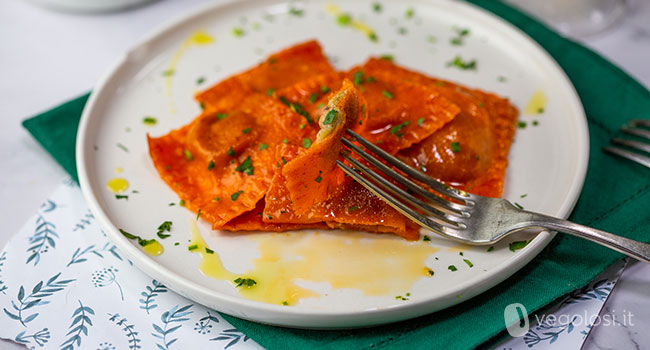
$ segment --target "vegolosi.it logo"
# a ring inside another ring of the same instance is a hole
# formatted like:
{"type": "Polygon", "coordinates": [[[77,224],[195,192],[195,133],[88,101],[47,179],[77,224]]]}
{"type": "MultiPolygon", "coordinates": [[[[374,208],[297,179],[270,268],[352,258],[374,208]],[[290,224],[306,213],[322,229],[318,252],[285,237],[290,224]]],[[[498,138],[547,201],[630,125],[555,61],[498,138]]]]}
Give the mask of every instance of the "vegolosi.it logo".
{"type": "Polygon", "coordinates": [[[513,337],[520,337],[524,335],[528,332],[529,328],[529,319],[527,311],[525,307],[520,303],[514,303],[507,306],[504,310],[504,317],[506,328],[509,334],[513,337]]]}

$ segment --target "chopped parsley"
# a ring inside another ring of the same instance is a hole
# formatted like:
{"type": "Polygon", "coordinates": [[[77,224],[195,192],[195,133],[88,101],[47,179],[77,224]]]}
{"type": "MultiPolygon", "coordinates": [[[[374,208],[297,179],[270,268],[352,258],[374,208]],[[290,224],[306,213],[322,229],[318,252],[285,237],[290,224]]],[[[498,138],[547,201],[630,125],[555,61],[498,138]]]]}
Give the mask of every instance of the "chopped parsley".
{"type": "Polygon", "coordinates": [[[487,250],[487,252],[490,252],[494,250],[494,246],[490,246],[487,250]]]}
{"type": "Polygon", "coordinates": [[[321,92],[324,93],[328,93],[330,90],[331,89],[327,86],[321,86],[321,92]]]}
{"type": "Polygon", "coordinates": [[[116,194],[115,197],[117,199],[124,199],[128,200],[128,195],[122,195],[116,194]]]}
{"type": "Polygon", "coordinates": [[[518,203],[516,202],[512,203],[518,208],[522,210],[524,209],[524,207],[518,203]]]}
{"type": "Polygon", "coordinates": [[[518,128],[522,129],[526,127],[527,125],[528,124],[524,121],[519,121],[517,125],[518,127],[518,128]]]}
{"type": "Polygon", "coordinates": [[[200,77],[196,80],[196,84],[199,85],[205,82],[205,78],[204,77],[200,77]]]}
{"type": "Polygon", "coordinates": [[[192,161],[194,158],[191,152],[187,149],[185,149],[184,152],[185,158],[190,161],[192,161]]]}
{"type": "Polygon", "coordinates": [[[260,150],[264,150],[268,148],[268,145],[264,143],[260,144],[260,145],[258,149],[260,150]]]}
{"type": "Polygon", "coordinates": [[[253,175],[254,169],[250,156],[248,156],[235,170],[239,172],[244,172],[249,175],[253,175]]]}
{"type": "Polygon", "coordinates": [[[210,171],[214,168],[215,164],[213,160],[210,160],[209,164],[208,165],[208,171],[210,171]]]}
{"type": "Polygon", "coordinates": [[[471,269],[474,266],[472,262],[467,259],[463,259],[463,260],[471,269]]]}
{"type": "Polygon", "coordinates": [[[250,132],[251,130],[251,128],[249,127],[246,128],[241,131],[243,132],[241,133],[246,134],[250,132]]]}
{"type": "Polygon", "coordinates": [[[410,124],[410,121],[404,121],[404,122],[395,126],[391,127],[390,132],[391,134],[395,135],[399,138],[401,138],[403,135],[404,134],[399,132],[405,127],[410,124]]]}
{"type": "Polygon", "coordinates": [[[232,201],[236,201],[240,194],[242,194],[244,191],[241,190],[236,192],[232,194],[231,195],[231,199],[232,201]]]}
{"type": "Polygon", "coordinates": [[[202,211],[199,207],[196,217],[197,222],[198,221],[202,213],[202,211]]]}
{"type": "Polygon", "coordinates": [[[537,120],[533,120],[532,123],[533,126],[538,126],[539,122],[537,120]]]}
{"type": "Polygon", "coordinates": [[[469,29],[464,28],[454,28],[457,34],[457,36],[453,37],[450,39],[450,43],[457,46],[462,45],[464,42],[464,38],[470,33],[469,29]]]}
{"type": "Polygon", "coordinates": [[[519,197],[522,198],[528,197],[527,196],[527,194],[523,194],[519,197]]]}
{"type": "Polygon", "coordinates": [[[236,282],[236,287],[245,287],[249,288],[254,286],[258,283],[254,280],[249,278],[238,278],[233,281],[235,284],[236,282]]]}
{"type": "Polygon", "coordinates": [[[418,126],[422,126],[423,123],[425,119],[426,118],[422,117],[417,120],[417,124],[418,126]]]}
{"type": "Polygon", "coordinates": [[[312,144],[312,140],[308,138],[304,138],[302,144],[303,147],[309,149],[312,144]]]}
{"type": "Polygon", "coordinates": [[[311,94],[309,98],[309,102],[313,104],[314,103],[315,103],[319,96],[319,94],[315,92],[311,94]]]}
{"type": "Polygon", "coordinates": [[[179,206],[184,206],[185,204],[185,202],[182,198],[179,202],[179,206]]]}
{"type": "Polygon", "coordinates": [[[151,126],[156,125],[157,121],[157,119],[153,117],[149,116],[143,118],[143,124],[151,126]]]}
{"type": "Polygon", "coordinates": [[[394,56],[391,54],[384,54],[380,56],[380,59],[386,60],[392,62],[394,61],[394,56]]]}
{"type": "Polygon", "coordinates": [[[136,235],[131,234],[127,232],[122,229],[117,229],[128,239],[133,240],[137,240],[139,245],[143,247],[155,242],[155,239],[147,240],[140,237],[136,235]]]}
{"type": "Polygon", "coordinates": [[[544,108],[542,107],[540,107],[537,112],[540,113],[538,114],[544,113],[544,108]]]}
{"type": "Polygon", "coordinates": [[[170,234],[164,234],[165,231],[170,232],[172,223],[171,221],[165,221],[158,227],[157,232],[157,236],[162,239],[163,239],[167,238],[171,236],[170,234]]]}
{"type": "Polygon", "coordinates": [[[372,4],[372,7],[373,11],[378,13],[382,11],[382,5],[380,3],[376,2],[372,4]]]}
{"type": "Polygon", "coordinates": [[[393,94],[386,90],[383,90],[382,92],[383,96],[389,99],[392,99],[394,97],[393,94]]]}
{"type": "Polygon", "coordinates": [[[304,14],[304,10],[293,7],[292,6],[289,10],[289,14],[295,16],[299,17],[303,15],[304,14]]]}
{"type": "Polygon", "coordinates": [[[222,120],[226,118],[227,116],[227,114],[225,113],[216,113],[216,117],[218,120],[222,120]]]}
{"type": "Polygon", "coordinates": [[[282,301],[282,305],[286,306],[290,305],[288,303],[288,301],[284,300],[286,301],[282,301]]]}
{"type": "Polygon", "coordinates": [[[322,171],[319,171],[319,175],[318,176],[315,180],[317,183],[321,183],[322,179],[322,175],[321,177],[322,171]]]}
{"type": "Polygon", "coordinates": [[[301,105],[297,103],[290,103],[289,106],[291,110],[303,116],[309,124],[310,124],[314,123],[307,111],[303,109],[301,105]]]}
{"type": "Polygon", "coordinates": [[[287,162],[284,157],[281,157],[282,163],[284,164],[288,163],[287,162]]]}
{"type": "Polygon", "coordinates": [[[331,124],[334,120],[339,111],[332,109],[327,113],[325,118],[323,122],[323,125],[327,125],[331,124]]]}
{"type": "Polygon", "coordinates": [[[456,153],[461,151],[461,147],[459,143],[460,142],[453,142],[450,144],[452,152],[456,153]]]}
{"type": "Polygon", "coordinates": [[[243,29],[239,27],[234,27],[232,30],[232,32],[233,36],[238,37],[242,37],[245,33],[243,29]]]}
{"type": "Polygon", "coordinates": [[[286,139],[283,139],[282,143],[287,144],[288,142],[289,141],[285,138],[286,139]]]}
{"type": "Polygon", "coordinates": [[[408,8],[405,13],[405,17],[408,19],[412,18],[414,14],[414,9],[412,8],[408,8]]]}
{"type": "Polygon", "coordinates": [[[171,203],[169,203],[168,206],[174,206],[177,204],[173,202],[171,203]]]}
{"type": "Polygon", "coordinates": [[[353,81],[355,85],[360,85],[364,83],[364,75],[363,71],[359,70],[360,71],[355,72],[353,76],[353,81]]]}
{"type": "Polygon", "coordinates": [[[453,272],[456,271],[457,271],[457,269],[454,265],[450,265],[449,264],[448,269],[453,272]]]}
{"type": "Polygon", "coordinates": [[[424,235],[423,237],[423,241],[428,242],[426,241],[431,241],[430,237],[428,235],[424,235]]]}
{"type": "Polygon", "coordinates": [[[127,147],[120,143],[115,144],[117,145],[117,147],[128,153],[129,151],[127,147]]]}
{"type": "Polygon", "coordinates": [[[214,251],[207,247],[205,247],[205,252],[208,254],[214,254],[214,251]]]}
{"type": "Polygon", "coordinates": [[[434,271],[430,269],[428,269],[427,272],[429,276],[433,276],[434,275],[434,271]]]}
{"type": "Polygon", "coordinates": [[[343,13],[338,16],[337,19],[338,24],[342,26],[346,26],[350,24],[352,20],[352,17],[348,14],[343,13]]]}
{"type": "Polygon", "coordinates": [[[197,250],[198,249],[198,245],[196,244],[192,244],[194,245],[189,245],[188,248],[189,251],[197,250]]]}
{"type": "Polygon", "coordinates": [[[463,70],[476,70],[476,66],[477,66],[476,60],[472,59],[471,61],[464,61],[461,56],[456,56],[452,61],[448,62],[447,66],[453,66],[463,70]]]}
{"type": "Polygon", "coordinates": [[[270,87],[267,91],[267,96],[272,96],[275,90],[271,88],[270,87]]]}
{"type": "Polygon", "coordinates": [[[349,213],[353,212],[359,209],[359,207],[355,205],[351,206],[348,210],[349,213]]]}
{"type": "Polygon", "coordinates": [[[525,247],[528,243],[527,241],[515,241],[510,243],[509,242],[509,247],[510,251],[514,252],[521,249],[525,247]]]}
{"type": "Polygon", "coordinates": [[[236,156],[236,152],[233,150],[232,146],[230,146],[226,153],[227,153],[227,155],[231,157],[235,157],[236,156]]]}

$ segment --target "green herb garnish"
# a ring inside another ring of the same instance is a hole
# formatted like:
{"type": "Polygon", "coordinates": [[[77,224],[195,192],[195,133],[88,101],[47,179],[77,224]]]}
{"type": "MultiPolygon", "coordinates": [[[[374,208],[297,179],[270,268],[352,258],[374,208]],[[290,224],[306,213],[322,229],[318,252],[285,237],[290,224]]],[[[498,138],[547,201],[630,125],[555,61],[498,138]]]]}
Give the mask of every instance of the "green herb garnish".
{"type": "Polygon", "coordinates": [[[190,161],[192,161],[194,158],[192,154],[189,150],[185,149],[184,152],[185,158],[190,161]]]}
{"type": "Polygon", "coordinates": [[[197,222],[198,221],[202,213],[202,211],[199,207],[196,217],[197,222]]]}
{"type": "Polygon", "coordinates": [[[457,271],[457,269],[454,265],[450,265],[449,264],[448,269],[453,272],[456,271],[457,271]]]}
{"type": "Polygon", "coordinates": [[[393,94],[386,90],[383,90],[382,92],[383,96],[384,96],[389,99],[392,99],[394,97],[393,94]]]}
{"type": "Polygon", "coordinates": [[[260,150],[264,150],[268,148],[268,145],[264,143],[260,144],[260,145],[258,149],[260,150]]]}
{"type": "Polygon", "coordinates": [[[300,104],[296,103],[291,103],[289,106],[291,110],[303,116],[309,124],[312,124],[313,122],[308,112],[305,110],[303,108],[300,104]]]}
{"type": "Polygon", "coordinates": [[[214,168],[215,164],[213,160],[210,160],[209,164],[208,165],[208,171],[210,171],[214,168]]]}
{"type": "Polygon", "coordinates": [[[188,248],[189,251],[197,250],[198,249],[198,245],[196,244],[192,244],[194,245],[189,245],[188,248]]]}
{"type": "Polygon", "coordinates": [[[300,17],[301,16],[304,14],[304,10],[293,7],[292,6],[289,10],[289,14],[291,15],[300,17]]]}
{"type": "Polygon", "coordinates": [[[244,191],[241,190],[236,192],[232,194],[231,195],[231,199],[232,201],[236,201],[240,194],[242,194],[244,191]]]}
{"type": "Polygon", "coordinates": [[[487,250],[487,252],[490,252],[494,250],[494,246],[490,246],[487,250]]]}
{"type": "Polygon", "coordinates": [[[243,286],[248,288],[252,287],[258,283],[254,280],[249,278],[238,278],[234,280],[234,283],[236,283],[236,287],[241,287],[243,286]]]}
{"type": "Polygon", "coordinates": [[[327,125],[331,124],[334,120],[339,111],[332,109],[327,113],[325,118],[323,122],[323,125],[327,125]]]}
{"type": "Polygon", "coordinates": [[[352,17],[348,14],[340,14],[337,18],[337,20],[338,24],[342,26],[346,26],[350,24],[352,20],[352,17]]]}
{"type": "Polygon", "coordinates": [[[359,70],[360,71],[355,72],[353,76],[353,81],[355,85],[360,85],[364,83],[364,75],[363,71],[359,70]]]}
{"type": "Polygon", "coordinates": [[[205,247],[205,252],[208,254],[214,254],[214,251],[207,247],[205,247]]]}
{"type": "Polygon", "coordinates": [[[226,118],[227,116],[227,114],[225,113],[216,113],[216,117],[218,120],[222,120],[226,118]]]}
{"type": "Polygon", "coordinates": [[[235,170],[239,172],[244,172],[249,175],[253,175],[254,169],[250,156],[248,156],[235,170]]]}
{"type": "Polygon", "coordinates": [[[374,12],[381,12],[382,10],[382,5],[380,3],[376,2],[377,3],[373,3],[372,7],[374,12]]]}
{"type": "Polygon", "coordinates": [[[348,210],[349,213],[353,212],[359,209],[359,207],[355,205],[351,206],[348,210]]]}
{"type": "Polygon", "coordinates": [[[408,8],[410,9],[407,9],[405,13],[405,17],[408,19],[412,18],[414,14],[414,9],[412,8],[408,8]]]}
{"type": "Polygon", "coordinates": [[[205,78],[204,77],[200,77],[196,80],[196,84],[199,85],[205,82],[205,78]]]}
{"type": "Polygon", "coordinates": [[[406,121],[402,123],[395,126],[391,127],[390,132],[391,134],[395,135],[399,138],[401,138],[403,135],[404,134],[399,132],[405,127],[410,124],[410,121],[406,121]]]}
{"type": "Polygon", "coordinates": [[[243,132],[241,133],[246,134],[250,132],[251,130],[251,128],[249,127],[246,128],[241,131],[243,132]]]}
{"type": "Polygon", "coordinates": [[[127,147],[120,143],[115,144],[117,145],[117,147],[128,153],[129,151],[127,147]]]}
{"type": "Polygon", "coordinates": [[[467,259],[463,259],[463,260],[471,269],[474,266],[472,262],[467,259]]]}
{"type": "Polygon", "coordinates": [[[179,202],[179,206],[184,206],[185,204],[185,202],[182,198],[179,202]]]}
{"type": "Polygon", "coordinates": [[[509,247],[510,251],[514,252],[521,249],[525,247],[528,243],[527,241],[515,241],[510,243],[509,242],[509,247]]]}
{"type": "Polygon", "coordinates": [[[524,121],[519,121],[517,125],[518,127],[518,128],[522,129],[526,127],[527,125],[528,124],[524,121]]]}
{"type": "Polygon", "coordinates": [[[423,237],[423,241],[428,242],[426,241],[431,241],[430,237],[428,235],[424,235],[423,237]]]}
{"type": "Polygon", "coordinates": [[[232,32],[233,36],[238,37],[242,37],[245,33],[243,29],[239,27],[234,27],[232,30],[232,32]]]}
{"type": "Polygon", "coordinates": [[[518,203],[516,202],[512,203],[518,208],[522,210],[524,209],[524,207],[518,203]]]}
{"type": "Polygon", "coordinates": [[[434,271],[430,269],[428,269],[427,274],[428,272],[429,276],[433,276],[434,275],[434,271]]]}
{"type": "Polygon", "coordinates": [[[115,197],[117,199],[124,199],[128,200],[128,195],[122,195],[116,194],[115,197]]]}
{"type": "Polygon", "coordinates": [[[319,94],[315,92],[311,94],[309,98],[309,102],[313,104],[314,103],[315,103],[319,96],[319,94]]]}
{"type": "Polygon", "coordinates": [[[392,62],[394,61],[394,56],[391,54],[384,54],[380,56],[380,59],[386,60],[392,62]]]}
{"type": "Polygon", "coordinates": [[[321,86],[321,92],[324,93],[324,94],[329,92],[330,90],[331,89],[327,86],[321,86]]]}
{"type": "Polygon", "coordinates": [[[153,117],[149,116],[143,118],[143,124],[151,126],[156,125],[157,121],[157,119],[153,117]]]}
{"type": "Polygon", "coordinates": [[[308,138],[304,138],[302,144],[303,147],[308,149],[312,144],[312,140],[308,138]]]}
{"type": "Polygon", "coordinates": [[[165,231],[170,232],[172,223],[171,221],[165,221],[158,227],[157,231],[157,235],[159,238],[164,239],[169,237],[172,236],[168,234],[164,234],[165,231]]]}
{"type": "Polygon", "coordinates": [[[452,152],[456,153],[461,151],[461,147],[459,143],[460,142],[453,142],[450,144],[452,152]]]}
{"type": "Polygon", "coordinates": [[[226,153],[227,153],[227,155],[231,157],[235,157],[236,156],[236,152],[233,150],[232,146],[230,146],[226,153]]]}
{"type": "Polygon", "coordinates": [[[322,175],[321,177],[322,171],[319,171],[319,175],[318,176],[315,180],[317,183],[321,183],[322,179],[322,175]]]}
{"type": "Polygon", "coordinates": [[[454,66],[459,68],[463,70],[475,70],[477,65],[476,60],[466,61],[465,61],[460,57],[462,56],[456,56],[452,61],[448,62],[447,66],[454,66]]]}
{"type": "Polygon", "coordinates": [[[423,123],[425,119],[426,118],[422,117],[417,120],[417,124],[418,126],[422,126],[423,123]]]}
{"type": "Polygon", "coordinates": [[[267,96],[272,96],[275,90],[271,88],[270,87],[267,91],[267,96]]]}

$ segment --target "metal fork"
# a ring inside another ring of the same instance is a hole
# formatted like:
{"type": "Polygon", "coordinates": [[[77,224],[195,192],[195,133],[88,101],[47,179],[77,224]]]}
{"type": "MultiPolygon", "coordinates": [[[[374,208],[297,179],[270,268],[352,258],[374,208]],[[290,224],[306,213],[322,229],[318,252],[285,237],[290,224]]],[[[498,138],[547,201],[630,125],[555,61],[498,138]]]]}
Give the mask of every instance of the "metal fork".
{"type": "Polygon", "coordinates": [[[408,218],[423,227],[445,237],[471,245],[487,245],[492,244],[515,232],[528,228],[542,228],[571,234],[600,244],[650,264],[650,245],[557,218],[520,209],[505,199],[483,197],[450,187],[422,173],[381,149],[351,130],[346,132],[367,149],[408,176],[427,186],[433,193],[417,184],[363,150],[348,139],[342,138],[343,144],[388,177],[406,188],[404,190],[375,171],[351,156],[350,152],[341,152],[342,157],[350,163],[352,167],[337,159],[337,164],[347,174],[408,218]]]}
{"type": "MultiPolygon", "coordinates": [[[[628,124],[620,128],[622,132],[650,140],[650,131],[637,127],[642,126],[650,128],[650,120],[635,119],[628,122],[628,124]]],[[[631,160],[650,168],[650,157],[634,152],[625,149],[607,146],[602,149],[609,153],[617,155],[631,160]]],[[[640,151],[645,152],[650,154],[650,144],[637,141],[618,138],[615,138],[610,141],[614,144],[621,145],[640,151]]]]}

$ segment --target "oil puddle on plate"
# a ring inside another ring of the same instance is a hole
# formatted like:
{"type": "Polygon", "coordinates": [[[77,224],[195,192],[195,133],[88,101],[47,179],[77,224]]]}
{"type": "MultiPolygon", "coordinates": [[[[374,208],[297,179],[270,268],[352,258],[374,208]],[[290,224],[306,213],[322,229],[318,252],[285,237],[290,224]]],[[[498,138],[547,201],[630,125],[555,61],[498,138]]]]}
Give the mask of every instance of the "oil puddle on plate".
{"type": "Polygon", "coordinates": [[[327,283],[334,289],[356,289],[369,296],[392,296],[407,293],[417,280],[432,277],[432,271],[426,264],[427,259],[440,249],[422,241],[410,242],[397,237],[349,232],[278,233],[248,234],[246,238],[256,242],[260,254],[253,262],[253,268],[242,274],[236,274],[226,269],[218,253],[207,245],[194,221],[191,222],[192,239],[188,246],[189,251],[201,255],[200,271],[205,275],[212,278],[230,281],[243,297],[274,304],[294,305],[304,298],[320,297],[318,292],[301,286],[301,282],[327,283]]]}

